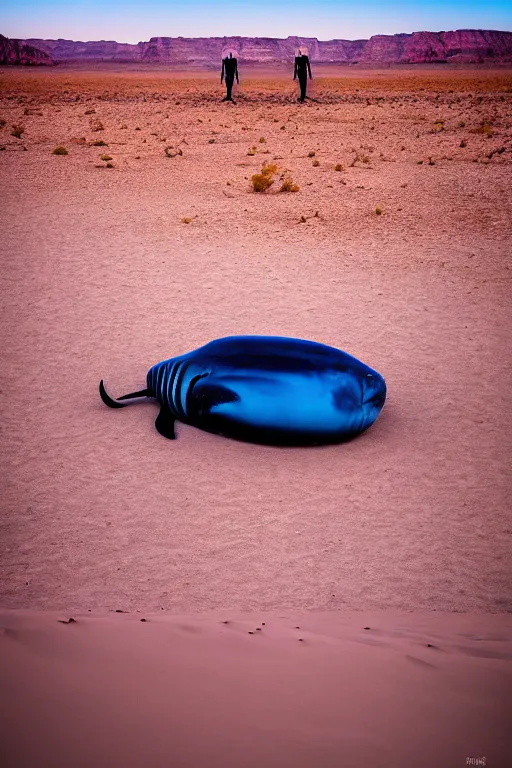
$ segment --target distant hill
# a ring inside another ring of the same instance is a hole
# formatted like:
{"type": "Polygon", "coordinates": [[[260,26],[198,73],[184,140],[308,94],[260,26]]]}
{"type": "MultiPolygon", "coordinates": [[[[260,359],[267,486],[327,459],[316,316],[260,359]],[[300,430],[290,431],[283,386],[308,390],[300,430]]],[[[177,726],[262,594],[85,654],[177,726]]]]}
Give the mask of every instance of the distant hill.
{"type": "Polygon", "coordinates": [[[512,32],[487,30],[457,30],[446,32],[416,32],[411,34],[377,35],[367,40],[342,40],[320,41],[315,38],[289,37],[285,39],[236,37],[186,38],[155,37],[135,45],[109,41],[79,42],[61,39],[57,40],[28,39],[6,41],[11,45],[27,51],[16,58],[13,53],[4,63],[45,63],[69,61],[99,61],[161,63],[176,65],[217,66],[223,49],[229,46],[236,48],[240,62],[265,63],[291,61],[298,45],[306,45],[312,62],[344,64],[366,64],[393,63],[406,64],[446,62],[461,63],[512,63],[512,32]],[[39,52],[40,59],[28,53],[28,47],[39,52]],[[51,61],[43,60],[44,55],[51,61]]]}
{"type": "Polygon", "coordinates": [[[41,49],[19,40],[12,40],[0,34],[0,64],[29,65],[52,65],[55,63],[49,53],[41,49]]]}

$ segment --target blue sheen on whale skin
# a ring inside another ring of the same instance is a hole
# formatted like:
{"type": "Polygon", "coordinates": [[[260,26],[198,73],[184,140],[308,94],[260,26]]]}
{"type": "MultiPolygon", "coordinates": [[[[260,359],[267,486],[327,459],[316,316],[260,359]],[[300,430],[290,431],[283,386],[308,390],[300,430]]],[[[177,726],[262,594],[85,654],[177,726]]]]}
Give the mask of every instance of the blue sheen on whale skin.
{"type": "MultiPolygon", "coordinates": [[[[314,445],[341,442],[352,438],[368,429],[380,414],[386,398],[386,383],[379,373],[345,352],[319,343],[298,339],[268,336],[233,336],[213,341],[189,353],[163,361],[153,366],[147,374],[147,390],[123,397],[154,397],[162,407],[156,422],[157,430],[166,437],[174,438],[174,421],[178,420],[210,432],[246,441],[276,445],[314,445]]],[[[121,407],[120,401],[114,401],[107,395],[101,382],[100,391],[103,401],[112,407],[121,407]]]]}

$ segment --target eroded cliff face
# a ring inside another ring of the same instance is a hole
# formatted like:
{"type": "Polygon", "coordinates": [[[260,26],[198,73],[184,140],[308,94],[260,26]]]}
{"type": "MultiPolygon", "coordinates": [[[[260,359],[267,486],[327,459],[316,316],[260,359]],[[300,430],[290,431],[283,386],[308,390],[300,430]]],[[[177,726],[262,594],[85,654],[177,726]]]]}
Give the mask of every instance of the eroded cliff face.
{"type": "Polygon", "coordinates": [[[418,63],[450,61],[460,61],[475,62],[489,60],[512,60],[512,33],[481,30],[457,30],[450,32],[417,32],[410,35],[405,34],[390,36],[375,36],[366,42],[359,59],[361,62],[418,63]]]}
{"type": "Polygon", "coordinates": [[[140,43],[136,45],[120,43],[113,41],[95,41],[85,42],[60,39],[56,40],[28,39],[23,42],[42,50],[57,61],[88,60],[140,61],[142,49],[146,43],[140,43]]]}
{"type": "Polygon", "coordinates": [[[231,47],[237,50],[240,61],[257,63],[290,62],[298,45],[307,46],[311,61],[353,64],[457,62],[477,63],[487,61],[512,62],[512,32],[481,30],[457,30],[448,32],[434,32],[422,31],[411,34],[377,35],[367,40],[343,40],[319,41],[315,38],[289,37],[285,39],[236,37],[188,38],[153,37],[148,41],[132,45],[108,41],[78,42],[66,40],[49,40],[29,39],[25,41],[10,41],[33,46],[57,61],[74,60],[130,61],[146,63],[164,63],[179,65],[218,66],[223,48],[231,47]]]}
{"type": "Polygon", "coordinates": [[[53,65],[55,62],[48,53],[22,41],[10,39],[0,34],[0,64],[17,65],[53,65]]]}

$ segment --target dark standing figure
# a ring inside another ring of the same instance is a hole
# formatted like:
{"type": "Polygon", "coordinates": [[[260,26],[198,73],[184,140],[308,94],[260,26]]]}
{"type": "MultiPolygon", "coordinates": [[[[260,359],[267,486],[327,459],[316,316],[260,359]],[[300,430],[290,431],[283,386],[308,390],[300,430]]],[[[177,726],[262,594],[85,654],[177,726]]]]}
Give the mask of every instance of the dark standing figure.
{"type": "Polygon", "coordinates": [[[239,82],[238,70],[237,63],[237,59],[232,57],[234,55],[230,52],[229,57],[224,58],[222,61],[221,84],[225,76],[227,95],[222,101],[230,101],[234,104],[235,103],[232,98],[232,89],[235,76],[238,84],[239,82]]]}
{"type": "Polygon", "coordinates": [[[311,80],[312,78],[309,57],[306,55],[299,49],[298,54],[295,58],[294,80],[298,78],[300,86],[300,98],[297,100],[302,103],[305,101],[306,95],[307,79],[308,73],[311,80]]]}

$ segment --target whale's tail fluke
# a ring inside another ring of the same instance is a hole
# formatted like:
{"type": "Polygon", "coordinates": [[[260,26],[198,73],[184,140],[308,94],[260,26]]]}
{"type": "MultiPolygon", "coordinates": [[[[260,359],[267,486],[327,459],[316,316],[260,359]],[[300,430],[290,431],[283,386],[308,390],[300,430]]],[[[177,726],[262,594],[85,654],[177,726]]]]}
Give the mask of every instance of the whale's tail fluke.
{"type": "Polygon", "coordinates": [[[125,400],[137,398],[147,397],[151,396],[149,389],[145,389],[122,396],[117,400],[115,400],[108,395],[104,387],[103,380],[101,380],[99,387],[100,396],[105,405],[112,408],[121,408],[126,406],[128,404],[119,402],[119,400],[125,400]]]}

